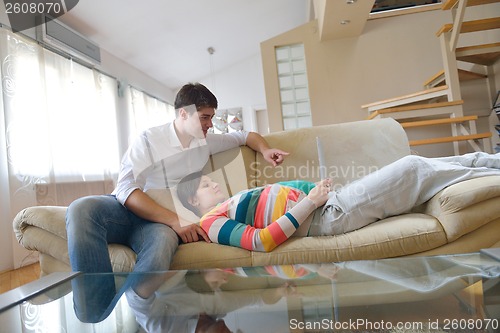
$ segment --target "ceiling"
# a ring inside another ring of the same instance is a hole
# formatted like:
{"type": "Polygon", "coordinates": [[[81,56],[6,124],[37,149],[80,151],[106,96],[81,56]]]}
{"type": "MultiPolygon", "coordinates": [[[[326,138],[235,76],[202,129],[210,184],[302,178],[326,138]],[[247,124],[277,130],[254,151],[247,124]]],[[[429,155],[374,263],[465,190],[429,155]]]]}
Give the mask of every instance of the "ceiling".
{"type": "Polygon", "coordinates": [[[259,54],[261,42],[299,26],[309,21],[311,14],[310,0],[146,0],[139,1],[126,0],[82,0],[70,11],[59,19],[96,43],[103,49],[160,82],[173,90],[190,81],[195,81],[210,75],[212,69],[216,72],[259,54]],[[215,50],[211,59],[207,49],[212,46],[215,50]]]}

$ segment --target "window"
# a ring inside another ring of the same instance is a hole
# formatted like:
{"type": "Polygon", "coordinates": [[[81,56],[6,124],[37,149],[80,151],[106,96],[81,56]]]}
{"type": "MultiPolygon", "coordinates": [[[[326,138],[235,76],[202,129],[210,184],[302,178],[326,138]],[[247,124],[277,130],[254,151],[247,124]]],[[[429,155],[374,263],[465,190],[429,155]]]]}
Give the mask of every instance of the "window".
{"type": "Polygon", "coordinates": [[[283,124],[285,130],[312,126],[312,120],[310,108],[310,104],[308,90],[308,84],[306,68],[306,64],[303,44],[298,44],[294,45],[289,45],[276,48],[276,57],[278,69],[279,88],[280,90],[283,124]]]}
{"type": "Polygon", "coordinates": [[[398,9],[409,8],[420,6],[424,6],[432,4],[437,4],[441,3],[441,0],[376,0],[371,11],[373,13],[377,12],[394,10],[398,9]]]}
{"type": "Polygon", "coordinates": [[[130,116],[130,135],[133,139],[141,132],[149,128],[161,125],[174,120],[175,118],[175,111],[174,106],[149,95],[132,87],[129,87],[130,109],[131,111],[130,116]]]}
{"type": "Polygon", "coordinates": [[[117,174],[119,166],[118,143],[116,112],[116,80],[42,48],[13,34],[8,33],[6,37],[8,48],[2,62],[2,69],[4,96],[4,110],[8,156],[11,173],[24,182],[37,182],[103,180],[103,175],[117,174]]]}

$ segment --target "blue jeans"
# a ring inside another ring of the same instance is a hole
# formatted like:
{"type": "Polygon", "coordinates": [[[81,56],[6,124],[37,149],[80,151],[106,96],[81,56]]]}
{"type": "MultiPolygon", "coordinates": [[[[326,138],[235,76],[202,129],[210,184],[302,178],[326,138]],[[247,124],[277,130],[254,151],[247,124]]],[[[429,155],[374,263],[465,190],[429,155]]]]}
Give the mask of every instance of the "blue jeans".
{"type": "Polygon", "coordinates": [[[164,271],[168,270],[173,256],[177,248],[179,241],[177,234],[169,227],[163,224],[148,221],[138,217],[118,202],[114,196],[104,195],[83,197],[73,202],[68,208],[66,218],[69,256],[72,270],[87,273],[72,280],[75,312],[78,318],[84,322],[100,322],[108,316],[125,290],[140,282],[145,277],[138,272],[164,271]],[[111,274],[88,274],[92,273],[112,273],[112,267],[108,250],[108,243],[115,243],[129,246],[137,255],[134,273],[129,275],[121,286],[116,284],[115,277],[111,274]]]}
{"type": "Polygon", "coordinates": [[[157,271],[168,270],[179,241],[177,234],[169,227],[163,224],[145,220],[135,215],[116,200],[114,196],[104,195],[102,196],[90,196],[77,199],[68,208],[66,216],[66,226],[68,238],[68,246],[70,263],[73,271],[78,271],[95,273],[112,272],[112,268],[108,250],[108,243],[115,243],[128,246],[137,254],[137,258],[134,272],[157,271]]]}

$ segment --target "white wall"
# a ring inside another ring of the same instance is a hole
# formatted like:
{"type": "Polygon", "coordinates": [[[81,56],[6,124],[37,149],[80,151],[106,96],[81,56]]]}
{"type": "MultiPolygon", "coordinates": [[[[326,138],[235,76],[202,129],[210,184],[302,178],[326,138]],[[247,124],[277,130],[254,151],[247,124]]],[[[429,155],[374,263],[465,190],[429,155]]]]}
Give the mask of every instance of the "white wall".
{"type": "Polygon", "coordinates": [[[236,64],[221,71],[214,73],[213,77],[205,77],[200,79],[199,82],[207,86],[216,96],[218,100],[220,109],[226,109],[239,107],[243,108],[243,113],[245,129],[252,131],[258,131],[255,110],[260,110],[265,109],[266,98],[264,84],[261,55],[258,53],[236,64]]]}
{"type": "MultiPolygon", "coordinates": [[[[303,43],[305,48],[313,124],[320,125],[362,120],[369,115],[361,109],[361,105],[408,94],[423,90],[423,83],[443,68],[443,64],[440,43],[436,33],[443,24],[453,22],[450,11],[436,10],[432,11],[372,20],[368,21],[362,34],[358,37],[324,41],[320,42],[317,22],[311,22],[262,43],[263,64],[266,90],[267,107],[271,131],[277,131],[282,129],[280,105],[280,96],[276,72],[274,46],[303,43]]],[[[485,80],[480,80],[463,83],[464,113],[486,115],[491,107],[485,80]]],[[[417,152],[425,156],[443,156],[453,154],[452,144],[416,146],[417,152]]],[[[458,46],[489,42],[499,35],[497,30],[479,35],[464,35],[458,46]]],[[[486,12],[500,9],[500,3],[479,9],[475,7],[468,8],[467,20],[483,17],[491,17],[491,13],[486,12]]],[[[424,131],[428,138],[452,135],[449,127],[436,127],[424,131]]],[[[477,130],[482,131],[488,124],[482,119],[477,130]]],[[[410,139],[419,139],[413,135],[418,133],[409,133],[410,139]]]]}

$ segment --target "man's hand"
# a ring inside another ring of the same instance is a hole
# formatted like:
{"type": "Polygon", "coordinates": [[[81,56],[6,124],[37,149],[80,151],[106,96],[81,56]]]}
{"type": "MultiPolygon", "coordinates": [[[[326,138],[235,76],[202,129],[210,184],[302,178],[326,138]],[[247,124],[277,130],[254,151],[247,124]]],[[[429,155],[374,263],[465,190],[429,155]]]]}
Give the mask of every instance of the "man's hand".
{"type": "Polygon", "coordinates": [[[317,271],[317,273],[321,276],[332,280],[336,280],[337,278],[337,274],[341,269],[339,266],[334,263],[329,263],[325,264],[321,264],[317,271]]]}
{"type": "Polygon", "coordinates": [[[279,149],[270,148],[263,151],[262,154],[265,160],[271,164],[275,167],[279,165],[284,161],[284,157],[288,155],[289,155],[289,153],[281,150],[279,149]]]}
{"type": "Polygon", "coordinates": [[[198,242],[196,241],[204,240],[209,243],[211,242],[208,236],[202,228],[197,224],[190,224],[183,226],[179,224],[172,228],[177,234],[181,239],[183,243],[198,242]]]}
{"type": "Polygon", "coordinates": [[[303,296],[297,290],[296,286],[290,282],[285,282],[284,284],[278,287],[271,289],[266,289],[262,294],[262,299],[265,304],[273,304],[277,303],[280,299],[284,297],[295,296],[303,296]]]}
{"type": "Polygon", "coordinates": [[[259,152],[263,155],[264,159],[275,167],[281,164],[284,160],[284,156],[290,155],[289,153],[278,149],[270,148],[268,144],[264,138],[259,134],[255,132],[249,132],[246,141],[246,145],[253,149],[254,151],[259,152]]]}

